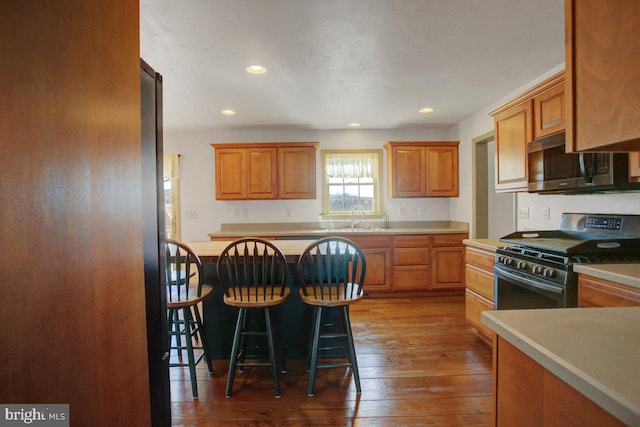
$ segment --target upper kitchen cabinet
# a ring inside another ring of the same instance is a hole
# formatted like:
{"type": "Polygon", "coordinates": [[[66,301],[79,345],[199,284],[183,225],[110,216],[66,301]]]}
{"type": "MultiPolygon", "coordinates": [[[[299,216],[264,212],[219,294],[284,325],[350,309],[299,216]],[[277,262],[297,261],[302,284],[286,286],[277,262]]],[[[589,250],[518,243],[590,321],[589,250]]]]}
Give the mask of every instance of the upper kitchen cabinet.
{"type": "Polygon", "coordinates": [[[501,192],[527,191],[528,185],[527,143],[531,141],[561,132],[565,130],[564,95],[564,72],[560,72],[533,87],[512,100],[489,112],[494,118],[495,139],[496,191],[501,192]]]}
{"type": "Polygon", "coordinates": [[[638,151],[640,147],[640,20],[640,0],[565,0],[565,46],[567,113],[566,151],[638,151]]]}
{"type": "Polygon", "coordinates": [[[279,199],[316,199],[316,176],[315,172],[316,162],[316,144],[308,146],[283,146],[278,148],[278,163],[279,189],[279,199]]]}
{"type": "Polygon", "coordinates": [[[215,151],[216,199],[221,200],[262,200],[285,199],[300,199],[315,198],[316,192],[315,184],[316,152],[318,143],[245,143],[211,144],[215,151]]]}
{"type": "Polygon", "coordinates": [[[459,196],[458,141],[449,141],[399,142],[387,142],[384,146],[387,151],[388,171],[388,188],[389,196],[395,198],[422,197],[455,197],[459,196]]]}

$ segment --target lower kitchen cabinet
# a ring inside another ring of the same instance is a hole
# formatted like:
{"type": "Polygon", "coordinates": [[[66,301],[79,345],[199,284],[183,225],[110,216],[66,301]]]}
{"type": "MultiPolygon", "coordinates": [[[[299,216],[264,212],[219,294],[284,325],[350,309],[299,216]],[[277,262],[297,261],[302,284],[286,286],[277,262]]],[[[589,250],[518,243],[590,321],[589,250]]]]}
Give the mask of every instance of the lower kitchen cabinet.
{"type": "Polygon", "coordinates": [[[405,289],[420,290],[425,290],[429,289],[430,282],[429,265],[431,236],[427,235],[396,235],[394,239],[394,289],[401,290],[405,289]]]}
{"type": "Polygon", "coordinates": [[[624,424],[592,401],[501,337],[498,337],[494,349],[495,426],[574,426],[579,427],[623,426],[624,424]]]}
{"type": "Polygon", "coordinates": [[[448,234],[444,235],[432,235],[431,270],[431,284],[430,289],[459,289],[465,287],[465,272],[464,268],[465,260],[465,250],[462,241],[467,238],[467,234],[448,234]]]}
{"type": "Polygon", "coordinates": [[[588,275],[580,274],[578,286],[578,307],[611,307],[640,306],[640,289],[622,284],[594,277],[588,275]]]}
{"type": "Polygon", "coordinates": [[[629,155],[629,182],[640,182],[640,152],[630,152],[629,155]]]}
{"type": "Polygon", "coordinates": [[[390,291],[392,288],[391,271],[392,261],[392,236],[358,236],[348,235],[342,236],[351,240],[361,248],[365,256],[367,265],[364,286],[364,292],[374,291],[390,291]]]}
{"type": "Polygon", "coordinates": [[[495,254],[494,252],[468,246],[466,249],[466,264],[465,268],[466,276],[465,307],[467,320],[476,330],[481,338],[490,344],[492,344],[495,338],[495,333],[488,327],[481,322],[481,311],[494,310],[494,276],[493,271],[495,254]]]}

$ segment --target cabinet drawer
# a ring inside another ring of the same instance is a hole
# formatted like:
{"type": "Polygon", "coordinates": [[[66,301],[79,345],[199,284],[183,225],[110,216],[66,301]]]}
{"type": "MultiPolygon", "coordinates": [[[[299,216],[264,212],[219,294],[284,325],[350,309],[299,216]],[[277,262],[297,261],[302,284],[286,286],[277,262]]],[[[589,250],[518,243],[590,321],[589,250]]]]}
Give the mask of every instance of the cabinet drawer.
{"type": "Polygon", "coordinates": [[[341,235],[352,241],[362,248],[391,248],[392,241],[391,236],[353,236],[353,233],[346,235],[341,235]]]}
{"type": "Polygon", "coordinates": [[[419,247],[430,247],[431,236],[427,235],[399,235],[394,237],[394,245],[396,248],[400,247],[404,248],[419,247]]]}
{"type": "Polygon", "coordinates": [[[425,265],[417,265],[413,266],[399,266],[394,268],[394,289],[429,289],[429,278],[430,276],[429,267],[425,265]]]}
{"type": "Polygon", "coordinates": [[[466,247],[466,263],[488,271],[493,273],[494,265],[495,253],[485,251],[471,247],[466,247]]]}
{"type": "Polygon", "coordinates": [[[579,275],[578,303],[579,307],[611,307],[640,306],[640,289],[635,288],[612,282],[587,276],[579,275]]]}
{"type": "Polygon", "coordinates": [[[441,246],[461,246],[464,244],[461,242],[469,236],[466,234],[445,234],[441,235],[432,235],[432,246],[436,247],[441,246]]]}
{"type": "Polygon", "coordinates": [[[396,248],[394,251],[394,265],[406,265],[425,264],[429,264],[429,253],[430,251],[428,247],[424,248],[396,248]]]}
{"type": "Polygon", "coordinates": [[[466,319],[470,324],[491,338],[495,338],[495,333],[487,326],[481,322],[481,311],[493,311],[493,305],[490,301],[483,297],[468,289],[465,292],[465,299],[466,319]]]}
{"type": "Polygon", "coordinates": [[[485,271],[469,265],[466,265],[466,284],[467,288],[472,290],[491,301],[494,301],[494,275],[485,271]]]}

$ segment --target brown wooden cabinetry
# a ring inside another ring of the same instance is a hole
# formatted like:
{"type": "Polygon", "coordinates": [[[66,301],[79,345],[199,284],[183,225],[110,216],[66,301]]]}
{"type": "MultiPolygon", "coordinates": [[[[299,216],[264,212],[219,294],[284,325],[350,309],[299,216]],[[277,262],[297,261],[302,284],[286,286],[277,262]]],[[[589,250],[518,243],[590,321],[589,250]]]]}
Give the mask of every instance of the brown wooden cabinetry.
{"type": "Polygon", "coordinates": [[[413,142],[387,142],[384,147],[387,151],[388,171],[388,186],[389,196],[394,198],[409,197],[457,197],[459,193],[458,174],[458,141],[441,141],[413,142]]]}
{"type": "Polygon", "coordinates": [[[541,93],[533,98],[534,139],[538,139],[546,136],[560,132],[565,130],[565,97],[564,82],[560,82],[541,93]]]}
{"type": "Polygon", "coordinates": [[[431,260],[432,266],[431,289],[450,289],[465,288],[464,252],[465,252],[462,240],[467,238],[467,234],[446,234],[442,235],[432,235],[432,245],[431,260]]]}
{"type": "Polygon", "coordinates": [[[510,108],[495,116],[496,190],[500,191],[505,190],[513,191],[518,190],[526,190],[528,185],[527,150],[527,143],[532,140],[532,105],[531,100],[510,108]]]}
{"type": "Polygon", "coordinates": [[[222,200],[314,199],[316,195],[316,155],[317,143],[231,143],[229,144],[211,144],[215,151],[216,199],[222,200]]]}
{"type": "Polygon", "coordinates": [[[566,87],[567,95],[567,122],[566,143],[567,151],[597,150],[604,151],[637,151],[640,144],[640,111],[638,104],[640,95],[640,2],[631,0],[565,0],[565,59],[567,75],[566,87]]]}
{"type": "Polygon", "coordinates": [[[392,288],[391,271],[392,261],[392,236],[354,236],[350,234],[344,236],[360,246],[366,258],[367,264],[364,286],[365,292],[374,291],[390,291],[392,288]]]}
{"type": "Polygon", "coordinates": [[[583,274],[579,274],[578,307],[611,307],[640,306],[640,288],[633,287],[583,274]]]}
{"type": "Polygon", "coordinates": [[[496,191],[503,192],[526,191],[528,187],[528,159],[527,144],[535,139],[542,138],[565,130],[565,121],[564,72],[560,72],[541,82],[512,100],[489,112],[494,118],[495,139],[496,185],[496,191]]]}
{"type": "Polygon", "coordinates": [[[466,247],[466,289],[465,293],[466,319],[477,331],[484,340],[491,344],[495,338],[495,332],[481,322],[481,311],[494,310],[494,277],[493,270],[495,253],[474,247],[466,247]]]}
{"type": "Polygon", "coordinates": [[[621,422],[592,401],[501,337],[498,337],[494,349],[494,413],[496,426],[579,426],[583,427],[624,426],[621,422]]]}
{"type": "Polygon", "coordinates": [[[398,235],[394,237],[394,290],[410,289],[415,290],[425,290],[429,289],[430,281],[430,246],[431,236],[427,235],[398,235]]]}

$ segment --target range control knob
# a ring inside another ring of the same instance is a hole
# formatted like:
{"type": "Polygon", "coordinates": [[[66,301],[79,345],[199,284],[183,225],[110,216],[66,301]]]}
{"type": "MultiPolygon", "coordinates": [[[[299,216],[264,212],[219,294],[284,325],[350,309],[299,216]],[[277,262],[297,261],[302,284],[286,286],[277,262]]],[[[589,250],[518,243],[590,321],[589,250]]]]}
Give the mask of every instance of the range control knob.
{"type": "Polygon", "coordinates": [[[505,265],[510,266],[513,264],[513,259],[511,258],[505,258],[504,263],[505,265]]]}
{"type": "Polygon", "coordinates": [[[548,268],[550,269],[545,269],[543,273],[544,277],[550,278],[554,278],[556,275],[556,271],[553,269],[552,269],[548,268]]]}
{"type": "Polygon", "coordinates": [[[544,269],[542,266],[538,265],[537,265],[533,267],[532,272],[535,274],[542,274],[544,269]]]}
{"type": "Polygon", "coordinates": [[[497,262],[501,264],[504,263],[505,257],[502,255],[498,255],[497,258],[497,262]]]}
{"type": "Polygon", "coordinates": [[[517,268],[521,270],[526,270],[528,266],[528,263],[524,261],[519,261],[517,265],[517,268]]]}

